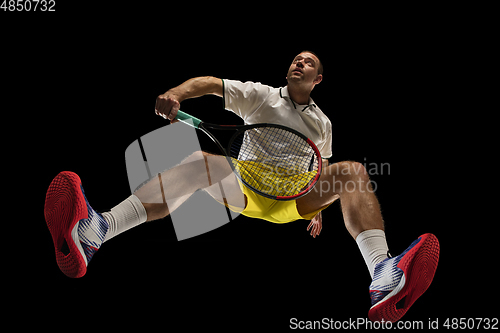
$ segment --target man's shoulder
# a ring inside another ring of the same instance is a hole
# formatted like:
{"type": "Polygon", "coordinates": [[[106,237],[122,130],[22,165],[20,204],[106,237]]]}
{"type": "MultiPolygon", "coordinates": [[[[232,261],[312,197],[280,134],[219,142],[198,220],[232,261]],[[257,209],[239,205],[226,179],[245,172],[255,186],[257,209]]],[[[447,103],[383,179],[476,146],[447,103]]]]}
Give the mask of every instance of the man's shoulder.
{"type": "Polygon", "coordinates": [[[321,109],[318,105],[314,103],[313,106],[312,110],[318,117],[319,118],[323,120],[331,126],[331,122],[329,118],[321,109]]]}
{"type": "Polygon", "coordinates": [[[227,79],[223,79],[224,85],[227,87],[231,87],[235,89],[242,90],[254,90],[270,92],[278,92],[282,88],[277,88],[264,84],[260,82],[246,81],[245,82],[238,80],[227,79]]]}

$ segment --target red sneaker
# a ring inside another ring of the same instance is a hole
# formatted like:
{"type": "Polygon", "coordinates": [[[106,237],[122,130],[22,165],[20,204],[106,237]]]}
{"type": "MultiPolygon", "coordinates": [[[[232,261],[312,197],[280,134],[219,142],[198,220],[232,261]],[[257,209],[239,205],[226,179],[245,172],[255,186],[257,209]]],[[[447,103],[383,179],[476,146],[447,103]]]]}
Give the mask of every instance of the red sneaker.
{"type": "Polygon", "coordinates": [[[435,235],[431,234],[424,234],[411,244],[401,255],[392,258],[388,258],[376,265],[373,280],[370,286],[370,293],[372,304],[368,315],[370,320],[375,321],[387,321],[394,322],[400,319],[420,296],[425,292],[432,282],[438,263],[440,250],[439,243],[435,235]]]}
{"type": "Polygon", "coordinates": [[[69,277],[76,278],[85,275],[88,263],[94,254],[102,245],[109,226],[102,216],[91,208],[85,196],[79,176],[73,172],[63,171],[56,176],[51,183],[46,194],[44,213],[46,222],[53,239],[57,264],[63,273],[69,277]]]}

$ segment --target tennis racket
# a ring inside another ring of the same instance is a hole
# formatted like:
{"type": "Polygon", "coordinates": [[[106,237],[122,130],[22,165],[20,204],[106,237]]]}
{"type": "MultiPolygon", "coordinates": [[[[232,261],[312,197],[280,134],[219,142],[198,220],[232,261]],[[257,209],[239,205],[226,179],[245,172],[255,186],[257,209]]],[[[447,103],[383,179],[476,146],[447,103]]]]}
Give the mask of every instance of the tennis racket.
{"type": "Polygon", "coordinates": [[[210,137],[225,155],[237,177],[243,184],[256,193],[265,197],[276,200],[291,200],[296,199],[310,192],[320,177],[322,166],[322,162],[320,152],[314,143],[300,132],[282,125],[265,123],[249,125],[218,125],[206,123],[199,119],[179,110],[175,119],[200,130],[210,137]],[[226,149],[208,129],[215,130],[231,130],[235,132],[230,139],[226,149]]]}

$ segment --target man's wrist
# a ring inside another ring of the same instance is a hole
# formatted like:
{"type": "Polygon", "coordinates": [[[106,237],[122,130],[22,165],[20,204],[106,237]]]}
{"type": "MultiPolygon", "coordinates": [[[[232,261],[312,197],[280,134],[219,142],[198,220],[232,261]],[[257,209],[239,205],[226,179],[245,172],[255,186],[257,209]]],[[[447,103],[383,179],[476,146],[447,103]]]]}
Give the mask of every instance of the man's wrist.
{"type": "Polygon", "coordinates": [[[176,100],[180,103],[185,99],[184,93],[183,95],[177,88],[173,88],[169,90],[168,89],[167,94],[168,96],[175,99],[176,100]]]}

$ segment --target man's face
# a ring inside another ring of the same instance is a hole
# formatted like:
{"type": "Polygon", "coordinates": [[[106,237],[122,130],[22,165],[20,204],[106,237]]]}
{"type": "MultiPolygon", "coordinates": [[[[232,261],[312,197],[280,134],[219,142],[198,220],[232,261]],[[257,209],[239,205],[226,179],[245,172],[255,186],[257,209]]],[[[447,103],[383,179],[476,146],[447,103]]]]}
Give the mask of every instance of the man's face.
{"type": "Polygon", "coordinates": [[[287,80],[299,83],[304,83],[315,84],[319,83],[321,79],[318,80],[319,74],[318,76],[319,59],[314,55],[308,52],[303,52],[296,56],[293,61],[289,68],[287,75],[287,80]]]}

